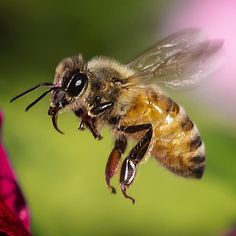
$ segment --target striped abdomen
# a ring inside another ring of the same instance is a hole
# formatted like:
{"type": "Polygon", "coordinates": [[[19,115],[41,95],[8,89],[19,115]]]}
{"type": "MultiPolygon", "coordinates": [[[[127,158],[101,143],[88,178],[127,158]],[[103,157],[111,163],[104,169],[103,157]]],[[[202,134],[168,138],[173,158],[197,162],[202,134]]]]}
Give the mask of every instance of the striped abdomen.
{"type": "MultiPolygon", "coordinates": [[[[201,178],[204,170],[205,158],[204,146],[199,135],[199,133],[196,127],[189,118],[182,107],[179,106],[169,98],[166,96],[153,91],[149,91],[147,92],[142,92],[135,98],[135,103],[128,112],[125,119],[122,121],[128,125],[133,125],[151,123],[153,127],[153,135],[152,140],[149,146],[148,154],[155,157],[161,164],[173,172],[180,175],[192,177],[201,178]]],[[[139,137],[135,136],[133,137],[137,138],[139,137]]]]}

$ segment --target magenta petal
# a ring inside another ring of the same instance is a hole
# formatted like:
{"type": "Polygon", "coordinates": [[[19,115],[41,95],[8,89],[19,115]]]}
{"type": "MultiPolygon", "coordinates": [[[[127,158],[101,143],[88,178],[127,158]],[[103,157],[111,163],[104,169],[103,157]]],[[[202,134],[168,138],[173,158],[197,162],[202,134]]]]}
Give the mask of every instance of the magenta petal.
{"type": "Polygon", "coordinates": [[[31,236],[22,223],[22,221],[18,218],[16,214],[11,211],[3,202],[1,198],[0,201],[0,235],[9,236],[31,236]]]}
{"type": "Polygon", "coordinates": [[[17,180],[9,161],[6,152],[3,147],[1,133],[2,130],[3,116],[2,112],[0,110],[0,198],[2,198],[4,202],[19,218],[22,222],[25,227],[25,228],[29,230],[30,224],[30,216],[29,211],[26,205],[26,202],[23,195],[17,182],[17,180]]]}

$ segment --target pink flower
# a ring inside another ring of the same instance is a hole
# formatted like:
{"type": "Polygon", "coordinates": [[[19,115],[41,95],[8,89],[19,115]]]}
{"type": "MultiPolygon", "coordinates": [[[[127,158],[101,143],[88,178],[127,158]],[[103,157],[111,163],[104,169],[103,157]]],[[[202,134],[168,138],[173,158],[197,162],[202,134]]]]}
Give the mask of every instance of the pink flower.
{"type": "Polygon", "coordinates": [[[29,211],[26,205],[26,203],[22,193],[18,184],[13,170],[10,165],[6,152],[3,147],[2,142],[2,131],[3,115],[0,111],[0,235],[3,231],[6,235],[15,236],[28,236],[30,235],[28,231],[30,226],[29,211]]]}
{"type": "Polygon", "coordinates": [[[236,1],[232,0],[226,1],[202,0],[194,0],[190,1],[183,1],[168,10],[163,19],[162,30],[165,35],[179,30],[185,28],[192,28],[194,27],[201,28],[208,38],[217,38],[225,40],[222,52],[223,60],[223,65],[212,75],[211,79],[202,84],[200,90],[195,93],[195,95],[200,95],[202,100],[211,108],[213,107],[217,113],[217,117],[221,115],[227,119],[231,118],[234,122],[236,115],[236,71],[235,67],[236,55],[236,26],[235,28],[236,16],[235,12],[236,6],[236,1]]]}

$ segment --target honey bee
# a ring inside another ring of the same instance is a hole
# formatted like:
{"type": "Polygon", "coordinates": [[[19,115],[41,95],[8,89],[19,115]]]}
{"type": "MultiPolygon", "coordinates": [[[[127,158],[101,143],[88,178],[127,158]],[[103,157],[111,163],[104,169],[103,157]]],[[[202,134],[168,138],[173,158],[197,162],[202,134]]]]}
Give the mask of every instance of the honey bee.
{"type": "Polygon", "coordinates": [[[117,192],[110,182],[118,170],[123,155],[127,147],[128,140],[132,139],[137,142],[123,162],[120,171],[120,188],[123,195],[134,203],[135,199],[128,195],[127,190],[134,181],[139,164],[148,156],[152,156],[164,166],[175,174],[186,177],[201,178],[204,172],[205,158],[204,146],[197,128],[185,112],[184,108],[176,103],[162,91],[161,85],[174,88],[183,87],[194,84],[207,74],[209,60],[221,47],[223,43],[221,40],[199,40],[199,29],[187,29],[171,35],[158,43],[129,63],[124,65],[113,59],[102,56],[93,58],[86,63],[81,55],[69,57],[61,61],[57,67],[53,83],[41,83],[13,98],[12,101],[44,85],[48,90],[26,107],[27,111],[49,93],[51,93],[50,106],[48,112],[54,127],[58,132],[63,133],[57,126],[57,119],[58,113],[66,109],[71,111],[81,119],[79,130],[89,129],[95,139],[102,139],[100,131],[104,124],[109,125],[116,140],[107,162],[105,170],[105,180],[112,193],[117,192]]]}

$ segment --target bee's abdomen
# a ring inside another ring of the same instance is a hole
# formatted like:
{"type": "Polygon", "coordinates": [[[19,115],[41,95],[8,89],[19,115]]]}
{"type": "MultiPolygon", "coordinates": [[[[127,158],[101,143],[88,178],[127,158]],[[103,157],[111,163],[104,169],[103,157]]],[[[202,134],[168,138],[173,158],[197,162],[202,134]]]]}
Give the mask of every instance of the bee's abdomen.
{"type": "MultiPolygon", "coordinates": [[[[153,127],[153,136],[146,156],[152,156],[160,162],[164,166],[175,173],[183,176],[190,177],[201,178],[203,174],[205,161],[205,156],[204,145],[199,135],[199,132],[182,107],[178,105],[164,94],[149,90],[145,92],[140,92],[134,100],[133,105],[121,121],[121,126],[137,125],[151,123],[153,127]]],[[[141,132],[131,136],[138,141],[145,134],[141,132]]]]}
{"type": "Polygon", "coordinates": [[[205,160],[205,154],[204,145],[199,134],[198,130],[187,115],[182,107],[179,107],[178,113],[172,114],[172,111],[169,111],[169,113],[164,120],[155,127],[154,132],[155,133],[150,151],[152,156],[153,156],[158,160],[166,167],[175,173],[183,176],[190,177],[201,178],[203,174],[204,170],[205,160]]]}

